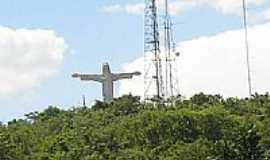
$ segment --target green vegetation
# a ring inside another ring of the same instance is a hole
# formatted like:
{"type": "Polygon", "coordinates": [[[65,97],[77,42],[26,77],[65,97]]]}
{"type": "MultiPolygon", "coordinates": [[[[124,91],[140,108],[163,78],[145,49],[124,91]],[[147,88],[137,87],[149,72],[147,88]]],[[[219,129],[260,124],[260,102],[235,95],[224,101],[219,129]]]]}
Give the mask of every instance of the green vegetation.
{"type": "Polygon", "coordinates": [[[50,107],[41,113],[35,112],[27,114],[25,119],[13,120],[6,125],[0,124],[0,160],[85,160],[112,159],[123,160],[127,159],[150,160],[218,160],[270,160],[270,97],[268,94],[264,95],[255,94],[252,98],[246,99],[230,98],[224,99],[220,96],[198,94],[187,100],[178,100],[175,107],[155,106],[151,104],[142,104],[138,97],[126,96],[116,99],[110,105],[98,101],[92,108],[73,108],[67,111],[59,109],[55,107],[50,107]]]}

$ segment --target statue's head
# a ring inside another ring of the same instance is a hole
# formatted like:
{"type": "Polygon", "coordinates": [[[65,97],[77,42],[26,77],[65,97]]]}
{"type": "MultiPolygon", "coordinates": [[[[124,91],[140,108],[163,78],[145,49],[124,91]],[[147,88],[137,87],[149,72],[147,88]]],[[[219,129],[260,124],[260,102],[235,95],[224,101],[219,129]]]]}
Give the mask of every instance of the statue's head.
{"type": "Polygon", "coordinates": [[[103,74],[110,74],[111,73],[109,65],[109,63],[103,63],[103,68],[102,66],[103,70],[103,74]]]}

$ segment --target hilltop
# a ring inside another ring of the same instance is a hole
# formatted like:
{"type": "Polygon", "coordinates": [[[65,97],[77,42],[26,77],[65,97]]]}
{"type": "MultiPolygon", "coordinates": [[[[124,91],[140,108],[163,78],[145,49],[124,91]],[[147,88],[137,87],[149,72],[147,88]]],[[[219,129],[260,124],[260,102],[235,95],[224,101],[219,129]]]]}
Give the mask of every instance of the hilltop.
{"type": "Polygon", "coordinates": [[[194,96],[187,100],[178,100],[175,107],[155,106],[151,103],[145,104],[141,103],[140,98],[132,96],[124,96],[116,99],[110,104],[97,101],[95,105],[91,107],[86,107],[72,108],[68,110],[62,110],[56,107],[52,106],[40,113],[34,112],[27,114],[25,119],[21,119],[10,121],[7,125],[1,124],[0,129],[0,160],[70,160],[123,159],[151,159],[155,160],[160,159],[179,160],[266,160],[270,159],[270,98],[269,94],[261,95],[255,94],[253,97],[244,99],[232,98],[225,99],[218,95],[206,95],[201,93],[194,96]]]}

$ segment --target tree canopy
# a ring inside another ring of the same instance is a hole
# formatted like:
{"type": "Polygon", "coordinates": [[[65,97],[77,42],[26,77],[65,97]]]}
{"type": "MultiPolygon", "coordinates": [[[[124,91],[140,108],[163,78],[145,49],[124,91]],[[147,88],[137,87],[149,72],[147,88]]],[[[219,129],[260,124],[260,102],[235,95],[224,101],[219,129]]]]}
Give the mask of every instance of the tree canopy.
{"type": "Polygon", "coordinates": [[[55,106],[50,106],[42,112],[33,112],[25,115],[25,119],[14,119],[6,124],[0,123],[0,160],[95,160],[112,159],[123,160],[127,159],[150,160],[253,160],[270,160],[270,98],[269,94],[262,95],[256,94],[250,98],[243,99],[235,98],[223,98],[219,95],[207,95],[200,93],[186,100],[180,98],[174,106],[156,105],[152,103],[145,103],[140,101],[140,98],[129,95],[118,98],[109,104],[97,101],[96,104],[90,107],[78,107],[67,110],[62,110],[55,106]]]}

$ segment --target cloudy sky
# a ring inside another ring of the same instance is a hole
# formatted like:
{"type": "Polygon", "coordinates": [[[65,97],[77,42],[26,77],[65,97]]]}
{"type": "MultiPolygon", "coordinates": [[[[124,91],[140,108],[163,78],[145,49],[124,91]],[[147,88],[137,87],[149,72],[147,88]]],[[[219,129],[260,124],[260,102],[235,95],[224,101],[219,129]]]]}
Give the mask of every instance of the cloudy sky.
{"type": "MultiPolygon", "coordinates": [[[[28,0],[10,0],[1,2],[0,11],[0,121],[5,121],[20,117],[29,112],[42,110],[49,105],[58,105],[65,109],[81,104],[81,95],[86,95],[88,104],[101,97],[100,84],[94,83],[82,83],[69,77],[74,72],[84,72],[95,73],[100,72],[102,62],[110,62],[113,71],[123,71],[142,70],[143,40],[143,16],[144,0],[123,0],[101,1],[73,0],[44,1],[28,0]]],[[[219,94],[226,96],[247,96],[246,67],[242,25],[241,0],[170,0],[170,12],[175,23],[175,37],[177,44],[177,50],[182,53],[177,62],[181,94],[188,96],[200,92],[219,94]]],[[[268,82],[270,78],[269,50],[270,32],[270,0],[247,0],[248,4],[249,34],[250,39],[251,61],[253,80],[253,90],[262,93],[270,90],[268,82]]],[[[117,96],[127,93],[142,94],[142,79],[138,77],[132,81],[127,80],[117,83],[116,88],[117,96]]],[[[159,0],[159,9],[163,10],[163,1],[159,0]]]]}

